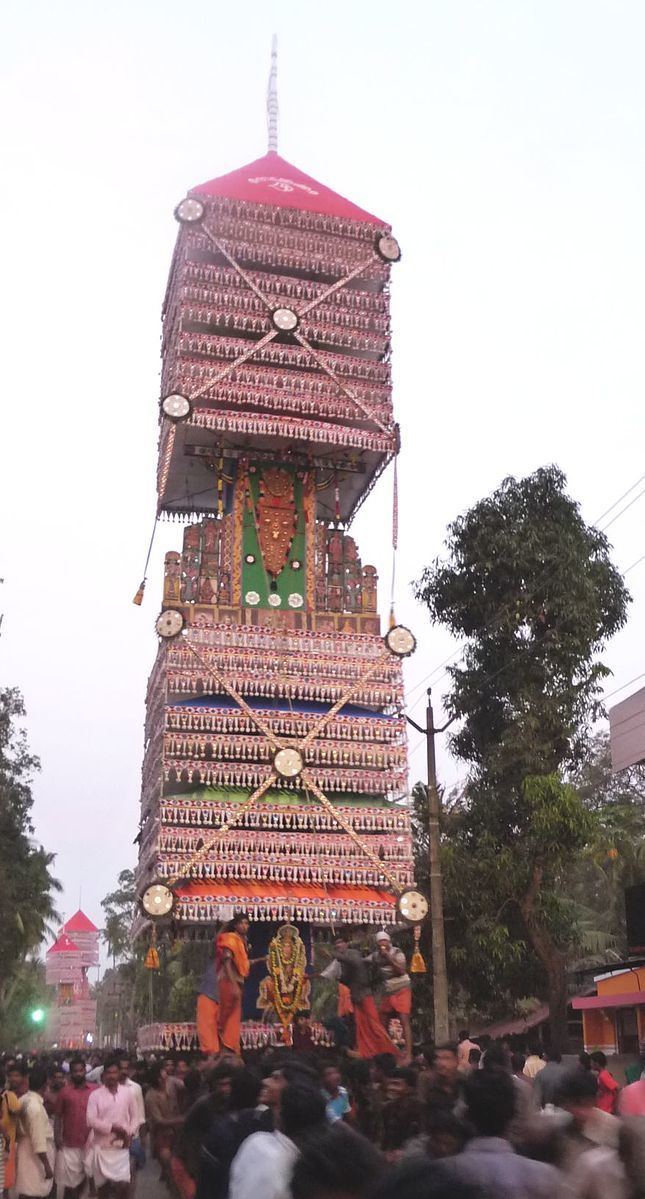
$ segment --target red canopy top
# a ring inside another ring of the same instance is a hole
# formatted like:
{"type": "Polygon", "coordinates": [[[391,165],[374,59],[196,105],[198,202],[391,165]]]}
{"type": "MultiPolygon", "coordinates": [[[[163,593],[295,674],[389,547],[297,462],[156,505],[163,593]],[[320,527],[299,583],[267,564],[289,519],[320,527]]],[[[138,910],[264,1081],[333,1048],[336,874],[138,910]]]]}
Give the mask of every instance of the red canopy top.
{"type": "Polygon", "coordinates": [[[54,945],[47,951],[48,954],[66,952],[74,952],[78,954],[79,950],[77,946],[65,933],[61,933],[54,945]]]}
{"type": "Polygon", "coordinates": [[[587,997],[577,997],[572,1000],[572,1007],[576,1010],[602,1009],[607,1008],[641,1006],[645,1005],[645,991],[641,990],[636,992],[594,995],[587,997]]]}
{"type": "Polygon", "coordinates": [[[63,925],[65,932],[99,932],[97,928],[85,914],[80,909],[63,925]]]}
{"type": "Polygon", "coordinates": [[[367,221],[383,227],[387,224],[317,181],[286,161],[273,150],[262,157],[236,170],[191,189],[195,192],[264,204],[317,212],[358,221],[367,221]]]}

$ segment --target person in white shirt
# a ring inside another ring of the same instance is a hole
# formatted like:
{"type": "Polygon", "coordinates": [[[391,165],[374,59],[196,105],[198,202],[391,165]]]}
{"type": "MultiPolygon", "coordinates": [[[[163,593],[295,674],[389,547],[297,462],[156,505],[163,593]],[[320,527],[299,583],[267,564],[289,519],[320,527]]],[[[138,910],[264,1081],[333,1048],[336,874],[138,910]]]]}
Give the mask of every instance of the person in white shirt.
{"type": "Polygon", "coordinates": [[[39,1199],[49,1194],[52,1188],[54,1175],[54,1146],[53,1129],[44,1106],[43,1095],[47,1087],[47,1072],[42,1068],[36,1067],[29,1073],[29,1089],[22,1098],[18,1129],[16,1179],[14,1189],[16,1195],[39,1199]]]}
{"type": "Polygon", "coordinates": [[[481,1049],[478,1043],[470,1039],[469,1032],[466,1030],[459,1032],[457,1053],[458,1061],[458,1067],[462,1073],[469,1073],[469,1068],[470,1054],[473,1050],[477,1050],[481,1053],[481,1049]]]}
{"type": "Polygon", "coordinates": [[[545,1068],[546,1062],[541,1054],[539,1045],[535,1044],[531,1044],[528,1048],[528,1053],[523,1070],[524,1076],[533,1081],[540,1072],[545,1068]]]}
{"type": "Polygon", "coordinates": [[[121,1085],[130,1089],[134,1098],[137,1112],[138,1126],[132,1137],[130,1148],[131,1168],[135,1171],[145,1166],[146,1158],[144,1144],[142,1139],[145,1132],[146,1120],[143,1092],[141,1086],[131,1075],[134,1065],[131,1059],[127,1057],[120,1057],[119,1062],[119,1081],[121,1085]]]}
{"type": "Polygon", "coordinates": [[[111,1188],[126,1199],[131,1179],[129,1148],[132,1138],[139,1129],[139,1116],[132,1088],[119,1084],[119,1060],[106,1061],[103,1073],[103,1084],[90,1094],[87,1107],[87,1123],[93,1135],[90,1170],[99,1195],[105,1194],[111,1188]]]}
{"type": "Polygon", "coordinates": [[[144,1101],[142,1087],[132,1076],[133,1070],[133,1063],[129,1058],[125,1057],[119,1060],[119,1084],[131,1089],[134,1099],[137,1113],[138,1123],[138,1127],[132,1136],[138,1136],[142,1127],[146,1122],[144,1101]]]}
{"type": "Polygon", "coordinates": [[[99,1084],[101,1084],[104,1067],[103,1063],[99,1059],[95,1058],[93,1060],[93,1064],[88,1066],[86,1070],[86,1077],[88,1082],[99,1084]]]}
{"type": "Polygon", "coordinates": [[[296,1083],[287,1085],[281,1095],[279,1113],[279,1129],[273,1132],[256,1132],[246,1139],[233,1160],[230,1175],[228,1199],[291,1199],[290,1183],[292,1171],[298,1155],[297,1141],[306,1133],[324,1128],[326,1124],[325,1100],[321,1091],[312,1086],[296,1083]]]}

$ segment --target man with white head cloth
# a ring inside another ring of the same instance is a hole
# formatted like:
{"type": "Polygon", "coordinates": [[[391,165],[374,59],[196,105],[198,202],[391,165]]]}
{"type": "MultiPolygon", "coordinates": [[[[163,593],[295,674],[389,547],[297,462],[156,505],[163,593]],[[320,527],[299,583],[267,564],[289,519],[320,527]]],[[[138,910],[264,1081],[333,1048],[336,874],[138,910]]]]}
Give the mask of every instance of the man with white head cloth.
{"type": "Polygon", "coordinates": [[[400,1020],[403,1030],[405,1042],[405,1057],[402,1064],[408,1064],[412,1059],[411,1002],[411,981],[407,969],[406,957],[403,951],[393,945],[390,934],[383,929],[376,934],[377,947],[371,958],[379,968],[385,989],[380,1002],[380,1015],[386,1029],[391,1018],[396,1017],[400,1020]]]}

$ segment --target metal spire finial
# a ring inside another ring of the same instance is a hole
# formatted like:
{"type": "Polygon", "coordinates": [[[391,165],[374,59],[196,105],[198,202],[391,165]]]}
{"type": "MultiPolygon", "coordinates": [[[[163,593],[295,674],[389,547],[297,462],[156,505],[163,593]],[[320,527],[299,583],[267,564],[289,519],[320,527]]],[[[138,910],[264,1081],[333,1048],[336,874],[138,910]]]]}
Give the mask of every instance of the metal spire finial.
{"type": "Polygon", "coordinates": [[[268,140],[268,152],[278,152],[278,113],[277,74],[277,37],[274,33],[272,40],[271,57],[271,64],[267,92],[267,118],[268,140]]]}

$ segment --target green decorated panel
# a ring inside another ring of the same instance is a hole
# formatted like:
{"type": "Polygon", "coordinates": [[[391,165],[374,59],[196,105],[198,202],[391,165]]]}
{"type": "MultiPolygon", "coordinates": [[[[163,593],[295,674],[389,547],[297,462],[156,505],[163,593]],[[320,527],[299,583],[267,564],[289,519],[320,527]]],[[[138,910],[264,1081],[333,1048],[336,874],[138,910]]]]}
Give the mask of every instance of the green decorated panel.
{"type": "Polygon", "coordinates": [[[305,607],[305,558],[306,546],[303,472],[291,466],[270,466],[250,465],[244,505],[243,528],[242,598],[244,606],[290,610],[299,610],[305,607]]]}
{"type": "MultiPolygon", "coordinates": [[[[248,788],[203,786],[187,791],[180,791],[164,796],[162,803],[167,804],[173,801],[196,801],[202,803],[223,802],[229,804],[243,803],[248,799],[250,792],[248,788]]],[[[361,795],[349,793],[335,793],[330,791],[327,797],[340,806],[378,809],[397,810],[397,805],[388,800],[382,795],[361,795]]],[[[314,806],[318,806],[316,800],[307,796],[304,791],[270,788],[254,806],[254,810],[261,810],[262,806],[272,804],[301,805],[305,800],[314,806]]]]}

